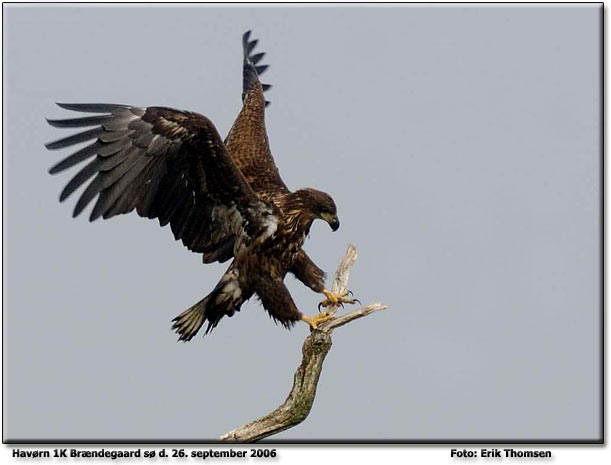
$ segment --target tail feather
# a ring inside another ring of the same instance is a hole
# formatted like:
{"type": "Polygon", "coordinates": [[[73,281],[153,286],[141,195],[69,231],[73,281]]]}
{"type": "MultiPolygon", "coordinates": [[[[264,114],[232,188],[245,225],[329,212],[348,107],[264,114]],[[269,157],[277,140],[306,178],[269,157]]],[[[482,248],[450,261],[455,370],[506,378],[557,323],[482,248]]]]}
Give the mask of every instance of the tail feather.
{"type": "Polygon", "coordinates": [[[239,310],[244,301],[248,300],[253,292],[243,291],[237,278],[237,272],[232,263],[217,285],[211,293],[203,299],[174,318],[172,327],[179,335],[179,341],[190,341],[199,331],[206,320],[208,324],[204,336],[217,326],[221,319],[225,316],[232,317],[235,312],[239,310]]]}
{"type": "MultiPolygon", "coordinates": [[[[172,320],[174,323],[172,327],[179,335],[179,341],[190,341],[198,332],[206,320],[206,309],[210,300],[210,294],[202,300],[186,310],[172,320]]],[[[210,329],[211,323],[210,323],[206,332],[207,333],[210,329]]]]}

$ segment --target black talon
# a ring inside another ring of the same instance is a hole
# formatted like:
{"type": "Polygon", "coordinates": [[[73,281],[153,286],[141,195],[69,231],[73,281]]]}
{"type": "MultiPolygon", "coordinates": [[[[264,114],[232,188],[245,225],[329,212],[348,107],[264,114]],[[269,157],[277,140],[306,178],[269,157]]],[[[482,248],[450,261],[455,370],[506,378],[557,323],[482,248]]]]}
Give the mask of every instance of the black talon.
{"type": "Polygon", "coordinates": [[[321,310],[320,309],[322,305],[322,302],[319,302],[318,306],[318,310],[320,313],[321,310]]]}
{"type": "Polygon", "coordinates": [[[360,303],[358,304],[362,305],[361,301],[358,299],[354,299],[354,301],[360,303]]]}
{"type": "Polygon", "coordinates": [[[350,290],[348,290],[348,295],[352,295],[353,297],[354,293],[350,290]]]}

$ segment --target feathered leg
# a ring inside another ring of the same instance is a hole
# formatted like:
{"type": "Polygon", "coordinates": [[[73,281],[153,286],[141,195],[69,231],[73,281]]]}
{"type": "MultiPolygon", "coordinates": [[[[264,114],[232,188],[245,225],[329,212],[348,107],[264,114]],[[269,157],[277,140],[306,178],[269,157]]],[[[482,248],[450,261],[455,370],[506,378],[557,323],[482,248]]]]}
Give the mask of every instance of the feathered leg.
{"type": "Polygon", "coordinates": [[[303,250],[300,250],[295,261],[294,261],[293,265],[289,271],[294,274],[296,278],[315,292],[322,293],[324,289],[325,274],[323,270],[318,267],[303,250]]]}
{"type": "Polygon", "coordinates": [[[325,300],[321,301],[318,307],[339,306],[343,306],[344,303],[353,304],[360,301],[357,299],[347,297],[349,291],[339,294],[335,294],[328,290],[324,286],[325,274],[307,255],[302,249],[290,270],[295,276],[299,280],[316,292],[321,293],[325,295],[325,300]]]}
{"type": "Polygon", "coordinates": [[[255,291],[259,297],[263,306],[273,319],[288,328],[292,327],[296,321],[304,321],[310,325],[311,329],[316,329],[318,324],[331,319],[333,317],[323,312],[314,317],[309,317],[301,313],[297,308],[288,290],[281,279],[275,279],[270,276],[265,276],[257,275],[254,280],[255,291]]]}

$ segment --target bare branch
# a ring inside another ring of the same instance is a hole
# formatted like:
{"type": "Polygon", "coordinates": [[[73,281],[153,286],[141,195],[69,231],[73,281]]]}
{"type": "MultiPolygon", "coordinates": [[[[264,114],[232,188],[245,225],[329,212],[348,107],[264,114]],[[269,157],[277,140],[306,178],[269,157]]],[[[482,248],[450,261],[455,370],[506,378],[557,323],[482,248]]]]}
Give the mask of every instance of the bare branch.
{"type": "MultiPolygon", "coordinates": [[[[354,245],[350,244],[345,254],[336,271],[331,291],[335,294],[341,294],[347,290],[348,283],[351,269],[355,262],[357,257],[357,251],[354,245]]],[[[338,306],[330,306],[325,309],[327,314],[335,315],[338,309],[338,306]]]]}
{"type": "Polygon", "coordinates": [[[249,423],[222,436],[220,440],[224,441],[245,442],[254,442],[292,427],[302,422],[308,415],[312,407],[323,362],[332,345],[330,333],[316,330],[306,338],[303,347],[303,361],[295,373],[293,387],[284,403],[271,413],[249,423]]]}
{"type": "MultiPolygon", "coordinates": [[[[221,436],[220,441],[245,442],[255,442],[290,428],[304,421],[310,411],[314,401],[317,386],[322,369],[323,362],[332,345],[331,334],[333,330],[350,322],[386,308],[382,303],[373,303],[319,325],[319,329],[312,331],[304,342],[302,350],[303,357],[300,365],[295,373],[293,386],[288,396],[282,405],[270,413],[264,416],[221,436]]],[[[336,271],[332,289],[332,293],[342,293],[347,289],[350,271],[357,257],[356,248],[351,244],[336,271]]],[[[325,310],[334,316],[337,311],[337,307],[330,307],[325,310]]]]}
{"type": "Polygon", "coordinates": [[[363,306],[354,311],[324,323],[320,325],[320,329],[326,332],[330,332],[338,327],[342,326],[356,319],[361,318],[370,314],[377,311],[382,310],[387,308],[387,306],[383,304],[379,303],[374,303],[364,306],[363,306]]]}

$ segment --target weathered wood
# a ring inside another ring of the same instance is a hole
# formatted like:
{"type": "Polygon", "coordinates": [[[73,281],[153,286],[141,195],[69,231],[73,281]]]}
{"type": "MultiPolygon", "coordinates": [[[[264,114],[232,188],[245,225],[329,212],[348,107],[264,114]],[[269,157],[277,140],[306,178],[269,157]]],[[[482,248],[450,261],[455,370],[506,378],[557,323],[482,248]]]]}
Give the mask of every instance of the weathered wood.
{"type": "MultiPolygon", "coordinates": [[[[245,442],[255,442],[290,428],[304,421],[312,407],[324,360],[332,345],[331,334],[333,330],[354,320],[386,308],[382,303],[374,303],[360,308],[322,324],[305,339],[302,350],[302,362],[295,373],[293,386],[288,396],[282,405],[270,413],[221,436],[220,441],[245,442]]],[[[357,257],[357,251],[353,245],[349,245],[348,249],[337,269],[332,286],[332,293],[341,293],[347,290],[350,271],[357,257]]],[[[325,310],[334,316],[337,311],[337,307],[330,307],[325,310]]]]}

